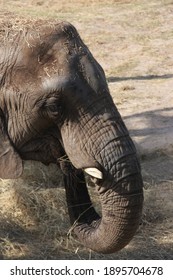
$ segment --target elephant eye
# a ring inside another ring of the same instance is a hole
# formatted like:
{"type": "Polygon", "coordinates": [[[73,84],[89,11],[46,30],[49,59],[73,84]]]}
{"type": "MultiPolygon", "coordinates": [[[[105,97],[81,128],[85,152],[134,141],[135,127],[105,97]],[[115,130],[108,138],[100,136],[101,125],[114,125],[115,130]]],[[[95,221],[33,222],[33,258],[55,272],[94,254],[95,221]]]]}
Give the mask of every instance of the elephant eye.
{"type": "Polygon", "coordinates": [[[54,118],[59,117],[62,111],[61,101],[60,100],[59,96],[52,96],[50,97],[44,98],[44,99],[36,103],[40,104],[39,105],[40,110],[41,109],[43,115],[48,116],[51,118],[54,118]]]}
{"type": "Polygon", "coordinates": [[[52,98],[48,98],[46,101],[46,104],[45,105],[46,109],[48,112],[57,113],[60,111],[60,107],[61,107],[58,99],[54,97],[50,97],[52,98]]]}
{"type": "Polygon", "coordinates": [[[60,108],[58,105],[54,104],[48,106],[48,110],[52,112],[58,112],[60,108]]]}

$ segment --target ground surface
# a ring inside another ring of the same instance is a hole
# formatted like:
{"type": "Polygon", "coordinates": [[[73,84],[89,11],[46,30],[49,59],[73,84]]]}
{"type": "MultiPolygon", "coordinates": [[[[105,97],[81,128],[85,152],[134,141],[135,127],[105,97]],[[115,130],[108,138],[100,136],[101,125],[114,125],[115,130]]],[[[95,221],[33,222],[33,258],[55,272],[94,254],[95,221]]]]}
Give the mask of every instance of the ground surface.
{"type": "MultiPolygon", "coordinates": [[[[118,253],[106,256],[97,254],[83,247],[74,237],[67,235],[70,227],[67,212],[61,175],[54,166],[45,167],[40,164],[27,163],[23,177],[15,181],[0,181],[0,257],[7,259],[138,259],[173,259],[173,253],[173,48],[173,24],[173,2],[168,0],[120,1],[106,0],[86,1],[20,1],[0,1],[1,19],[9,18],[9,12],[14,11],[10,16],[15,26],[24,24],[25,20],[21,17],[33,19],[38,18],[46,18],[68,20],[76,26],[85,42],[89,47],[95,57],[104,68],[113,98],[135,142],[141,158],[142,171],[144,180],[144,189],[145,199],[143,215],[140,227],[136,235],[130,244],[118,253]]],[[[5,31],[0,27],[1,34],[5,31]]],[[[93,201],[97,202],[93,194],[93,201]]]]}

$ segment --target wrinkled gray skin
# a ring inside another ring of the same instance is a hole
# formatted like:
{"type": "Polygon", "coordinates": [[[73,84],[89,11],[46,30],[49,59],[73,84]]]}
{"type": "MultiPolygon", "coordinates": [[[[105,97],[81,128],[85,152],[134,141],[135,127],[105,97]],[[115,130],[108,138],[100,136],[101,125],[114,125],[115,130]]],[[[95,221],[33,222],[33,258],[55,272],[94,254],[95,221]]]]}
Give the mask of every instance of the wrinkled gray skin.
{"type": "Polygon", "coordinates": [[[64,173],[64,181],[70,218],[75,233],[85,246],[101,253],[112,253],[121,249],[129,242],[137,230],[142,212],[143,196],[141,172],[134,145],[110,95],[103,70],[93,57],[80,38],[75,28],[67,23],[60,23],[53,26],[43,26],[38,30],[25,30],[16,35],[13,39],[0,48],[0,178],[16,178],[21,175],[23,168],[23,160],[33,160],[40,161],[45,164],[56,163],[64,173]],[[88,167],[95,167],[103,173],[103,179],[94,179],[96,190],[100,199],[102,208],[102,218],[97,214],[92,205],[85,182],[83,170],[88,167]]]}

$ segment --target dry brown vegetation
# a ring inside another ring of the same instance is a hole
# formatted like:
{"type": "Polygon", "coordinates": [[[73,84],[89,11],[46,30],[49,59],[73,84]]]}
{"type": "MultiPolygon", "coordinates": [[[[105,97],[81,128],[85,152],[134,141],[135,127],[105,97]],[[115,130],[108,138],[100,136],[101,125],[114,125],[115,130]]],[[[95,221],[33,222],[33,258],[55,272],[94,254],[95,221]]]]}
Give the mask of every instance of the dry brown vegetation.
{"type": "MultiPolygon", "coordinates": [[[[104,256],[90,251],[82,246],[71,234],[65,199],[64,189],[61,174],[54,165],[47,167],[33,162],[26,162],[23,177],[17,180],[0,180],[0,258],[9,259],[173,259],[173,174],[172,170],[173,162],[173,146],[171,142],[173,127],[173,108],[172,104],[173,98],[173,56],[172,52],[173,38],[173,2],[168,0],[121,1],[107,0],[47,1],[43,0],[23,1],[0,1],[0,33],[1,39],[7,34],[5,30],[19,28],[37,19],[44,20],[67,20],[74,24],[87,45],[105,70],[112,96],[127,125],[140,153],[144,183],[145,201],[143,215],[139,229],[136,235],[129,245],[118,253],[104,256]]],[[[98,204],[97,200],[91,188],[93,203],[98,204]]]]}

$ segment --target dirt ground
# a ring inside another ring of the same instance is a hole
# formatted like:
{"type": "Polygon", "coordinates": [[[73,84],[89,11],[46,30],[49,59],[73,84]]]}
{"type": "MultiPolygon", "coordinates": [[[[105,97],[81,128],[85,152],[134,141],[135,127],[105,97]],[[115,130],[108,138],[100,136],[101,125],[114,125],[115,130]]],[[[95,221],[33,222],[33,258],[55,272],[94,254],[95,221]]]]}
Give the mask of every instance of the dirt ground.
{"type": "MultiPolygon", "coordinates": [[[[59,171],[53,166],[48,167],[32,162],[26,163],[23,177],[17,180],[0,180],[0,258],[9,259],[173,259],[173,253],[173,47],[173,18],[173,1],[165,0],[124,1],[102,0],[91,1],[87,0],[77,1],[19,1],[0,1],[0,34],[4,32],[1,24],[2,20],[9,20],[9,12],[11,26],[22,26],[28,18],[32,20],[38,18],[44,19],[67,20],[74,24],[85,42],[104,69],[112,96],[126,124],[135,143],[140,156],[144,183],[144,193],[145,197],[143,215],[138,232],[129,245],[118,253],[106,256],[94,253],[82,246],[70,233],[70,227],[67,212],[63,185],[59,171]]],[[[97,199],[92,191],[93,203],[98,203],[97,199]]]]}

